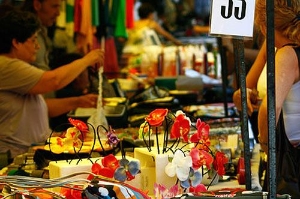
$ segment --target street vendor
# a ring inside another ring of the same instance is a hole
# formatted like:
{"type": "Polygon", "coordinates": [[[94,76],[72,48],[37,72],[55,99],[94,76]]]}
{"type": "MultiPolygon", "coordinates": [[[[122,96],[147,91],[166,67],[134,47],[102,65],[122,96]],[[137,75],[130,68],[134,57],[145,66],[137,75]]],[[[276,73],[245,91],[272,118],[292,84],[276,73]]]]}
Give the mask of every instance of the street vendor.
{"type": "MultiPolygon", "coordinates": [[[[28,64],[35,60],[37,52],[40,47],[36,37],[41,26],[39,21],[35,15],[31,13],[10,8],[5,13],[1,12],[0,23],[0,81],[0,139],[0,153],[6,153],[8,150],[11,154],[11,158],[28,151],[29,147],[35,143],[45,142],[50,133],[48,118],[48,109],[42,94],[60,89],[71,82],[89,66],[96,66],[96,63],[102,63],[104,54],[102,50],[96,49],[92,51],[82,58],[74,61],[68,64],[53,70],[45,71],[28,64]]],[[[96,105],[97,97],[90,99],[90,103],[96,105]]]]}

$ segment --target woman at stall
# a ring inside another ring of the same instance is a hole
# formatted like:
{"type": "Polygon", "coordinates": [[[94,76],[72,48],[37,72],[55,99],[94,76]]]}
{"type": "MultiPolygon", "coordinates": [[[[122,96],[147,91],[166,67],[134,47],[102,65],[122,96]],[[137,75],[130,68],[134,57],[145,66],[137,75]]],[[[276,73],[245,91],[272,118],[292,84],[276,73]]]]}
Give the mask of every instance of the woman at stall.
{"type": "Polygon", "coordinates": [[[131,52],[132,48],[134,48],[138,51],[140,51],[140,48],[144,46],[155,45],[160,45],[162,44],[160,38],[159,39],[160,36],[176,45],[180,45],[183,43],[182,42],[178,40],[171,34],[164,29],[155,19],[155,10],[153,6],[149,3],[142,3],[138,9],[138,14],[140,19],[135,21],[134,23],[134,27],[133,28],[128,30],[128,39],[123,50],[123,52],[128,53],[129,50],[131,52]]]}
{"type": "MultiPolygon", "coordinates": [[[[48,118],[48,110],[42,94],[63,88],[71,82],[89,66],[97,66],[96,62],[102,64],[104,55],[102,50],[98,49],[92,51],[82,58],[54,70],[46,71],[39,69],[29,64],[35,60],[37,51],[39,50],[39,44],[37,41],[37,35],[40,28],[40,23],[34,14],[14,9],[7,9],[6,13],[1,12],[0,23],[0,96],[0,153],[6,153],[8,150],[11,154],[11,158],[28,151],[29,147],[36,143],[45,142],[50,133],[48,118]]],[[[96,107],[97,95],[94,95],[89,98],[87,103],[91,106],[96,107]]]]}
{"type": "MultiPolygon", "coordinates": [[[[296,198],[300,198],[300,172],[298,168],[300,161],[300,150],[298,149],[300,145],[300,87],[300,4],[299,0],[274,0],[274,11],[275,45],[276,49],[275,60],[275,88],[276,120],[277,127],[276,138],[277,174],[277,192],[289,194],[296,198]]],[[[266,66],[267,54],[266,41],[261,48],[257,58],[246,77],[248,115],[251,115],[254,109],[258,109],[258,119],[259,139],[260,145],[264,152],[268,153],[268,122],[267,91],[266,79],[267,75],[266,66]]],[[[266,0],[258,0],[256,4],[255,22],[265,36],[267,31],[266,22],[266,0]]],[[[233,94],[233,99],[238,109],[241,109],[241,102],[240,89],[233,94]]]]}

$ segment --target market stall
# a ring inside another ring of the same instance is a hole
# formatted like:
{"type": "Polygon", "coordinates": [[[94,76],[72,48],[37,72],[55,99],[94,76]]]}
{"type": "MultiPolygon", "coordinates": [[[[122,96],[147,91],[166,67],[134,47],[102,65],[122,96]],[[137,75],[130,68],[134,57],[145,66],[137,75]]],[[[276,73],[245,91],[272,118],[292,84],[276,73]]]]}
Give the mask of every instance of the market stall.
{"type": "MultiPolygon", "coordinates": [[[[31,147],[29,152],[15,158],[13,163],[1,170],[0,182],[3,186],[1,195],[4,199],[11,196],[23,198],[110,198],[114,197],[127,198],[179,198],[183,196],[187,198],[209,198],[213,197],[236,198],[250,197],[289,198],[289,195],[276,195],[276,179],[275,142],[274,95],[270,95],[269,106],[269,151],[268,160],[269,172],[267,177],[270,185],[267,193],[261,192],[260,176],[256,176],[261,159],[259,148],[253,141],[249,132],[246,100],[244,100],[242,112],[238,113],[233,104],[227,101],[226,73],[220,70],[225,68],[222,61],[223,51],[222,45],[215,35],[211,37],[198,37],[200,43],[193,42],[180,46],[149,46],[134,56],[125,56],[130,60],[123,66],[128,71],[135,71],[122,80],[113,79],[118,82],[118,88],[126,95],[113,98],[102,98],[102,75],[111,72],[109,67],[102,67],[99,72],[99,97],[97,109],[80,109],[69,113],[69,122],[67,130],[58,132],[54,130],[45,143],[31,147]],[[204,88],[211,88],[215,86],[222,86],[223,101],[216,103],[207,103],[202,95],[204,88]],[[145,76],[154,78],[154,85],[147,87],[140,93],[134,93],[133,98],[128,98],[125,93],[139,91],[139,84],[145,76]],[[96,123],[89,122],[92,113],[97,113],[96,123]],[[135,84],[127,90],[123,87],[133,80],[135,84]],[[107,120],[105,124],[98,119],[100,115],[107,120]]],[[[239,73],[242,98],[246,99],[245,81],[246,76],[242,38],[236,37],[234,41],[236,68],[239,73]]],[[[272,31],[268,31],[268,65],[270,72],[268,92],[273,93],[274,83],[272,79],[274,54],[274,36],[272,31]]],[[[272,10],[272,1],[268,2],[268,10],[272,10]]],[[[268,12],[271,21],[273,12],[268,12]]],[[[272,22],[268,26],[272,30],[272,22]]],[[[194,38],[181,38],[189,40],[194,38]]]]}

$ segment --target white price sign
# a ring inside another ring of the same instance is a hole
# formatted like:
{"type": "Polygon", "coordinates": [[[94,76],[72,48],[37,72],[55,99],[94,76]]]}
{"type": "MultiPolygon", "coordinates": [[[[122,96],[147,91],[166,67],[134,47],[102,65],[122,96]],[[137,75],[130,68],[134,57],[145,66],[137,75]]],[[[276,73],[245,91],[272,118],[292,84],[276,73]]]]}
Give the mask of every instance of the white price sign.
{"type": "Polygon", "coordinates": [[[213,34],[229,35],[238,36],[252,37],[253,35],[254,16],[255,6],[255,0],[212,0],[211,18],[210,25],[210,33],[213,34]]]}

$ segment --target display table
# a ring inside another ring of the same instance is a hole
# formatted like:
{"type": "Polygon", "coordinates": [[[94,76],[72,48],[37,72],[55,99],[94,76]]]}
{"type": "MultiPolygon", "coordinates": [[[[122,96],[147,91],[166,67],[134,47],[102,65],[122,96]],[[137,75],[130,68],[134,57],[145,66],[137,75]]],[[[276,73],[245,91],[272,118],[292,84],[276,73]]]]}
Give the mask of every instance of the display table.
{"type": "MultiPolygon", "coordinates": [[[[229,189],[227,190],[238,189],[245,189],[245,185],[240,185],[238,181],[233,177],[230,178],[232,179],[224,181],[220,180],[217,184],[207,187],[208,191],[213,191],[224,190],[229,189]]],[[[257,162],[259,161],[259,157],[260,149],[259,145],[255,145],[254,149],[253,150],[253,154],[251,162],[252,163],[251,168],[252,173],[254,177],[257,173],[258,169],[258,165],[257,162]]],[[[142,173],[140,173],[134,181],[130,183],[131,185],[137,188],[142,185],[139,183],[141,182],[135,181],[140,177],[142,173]]],[[[148,173],[143,175],[147,175],[149,177],[154,177],[153,173],[148,173]]],[[[161,181],[159,182],[166,181],[166,179],[162,176],[160,177],[163,179],[158,179],[161,181]]],[[[172,185],[175,185],[176,181],[177,180],[171,180],[172,185]]],[[[151,194],[149,189],[147,189],[149,192],[149,196],[153,196],[153,192],[152,190],[151,194]]],[[[147,159],[140,159],[142,160],[141,163],[143,165],[147,159]]],[[[255,186],[254,187],[253,185],[252,190],[257,190],[255,186]]],[[[161,164],[164,162],[159,161],[160,165],[161,164]]],[[[141,149],[140,151],[142,152],[145,151],[141,149]]],[[[151,164],[149,165],[148,163],[148,166],[151,166],[151,164]]],[[[148,162],[151,162],[149,159],[148,162]]],[[[154,178],[158,178],[157,176],[154,178]]],[[[162,170],[161,173],[163,172],[162,170]]]]}
{"type": "MultiPolygon", "coordinates": [[[[130,185],[141,190],[146,191],[150,195],[154,195],[154,184],[156,183],[165,186],[169,188],[177,183],[177,179],[167,176],[165,172],[165,168],[169,161],[168,157],[173,155],[173,153],[165,154],[158,153],[155,149],[157,149],[156,139],[153,138],[154,141],[153,151],[149,152],[147,148],[135,148],[134,154],[125,154],[130,158],[134,158],[139,160],[141,168],[140,169],[141,172],[136,175],[134,180],[129,182],[130,185]]],[[[64,167],[54,167],[59,169],[58,170],[50,172],[50,178],[61,177],[76,171],[81,172],[86,171],[90,171],[91,166],[93,162],[87,161],[83,161],[84,165],[70,164],[64,161],[60,161],[59,163],[53,161],[52,168],[58,164],[64,167]],[[55,174],[54,176],[51,174],[55,174]]],[[[252,180],[252,190],[260,191],[261,189],[259,182],[258,175],[258,171],[260,155],[260,146],[256,144],[252,152],[251,167],[252,177],[251,182],[252,180]]],[[[218,137],[218,144],[221,148],[224,147],[233,151],[237,146],[238,137],[236,133],[232,134],[225,133],[222,131],[223,140],[226,144],[219,141],[221,134],[215,133],[214,131],[215,127],[211,129],[212,137],[212,146],[216,146],[214,137],[218,137]],[[227,135],[225,140],[225,135],[227,135]]],[[[231,176],[229,180],[221,180],[217,183],[211,186],[206,185],[207,191],[214,191],[226,189],[245,189],[245,185],[239,183],[236,176],[231,176]]],[[[32,157],[33,153],[27,154],[24,155],[24,157],[15,159],[15,167],[21,164],[27,164],[32,163],[33,158],[32,157]]],[[[159,134],[158,139],[158,143],[163,143],[163,134],[159,134]]],[[[181,147],[182,142],[176,147],[181,147]]],[[[122,154],[115,154],[116,156],[120,156],[122,154]]],[[[27,165],[22,168],[26,169],[27,165]]],[[[29,175],[31,173],[28,171],[29,175]]]]}

